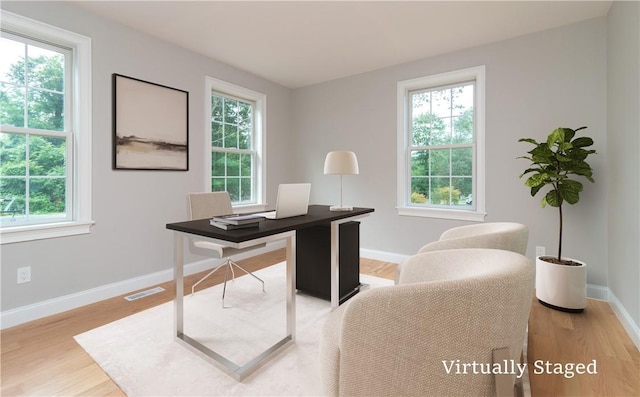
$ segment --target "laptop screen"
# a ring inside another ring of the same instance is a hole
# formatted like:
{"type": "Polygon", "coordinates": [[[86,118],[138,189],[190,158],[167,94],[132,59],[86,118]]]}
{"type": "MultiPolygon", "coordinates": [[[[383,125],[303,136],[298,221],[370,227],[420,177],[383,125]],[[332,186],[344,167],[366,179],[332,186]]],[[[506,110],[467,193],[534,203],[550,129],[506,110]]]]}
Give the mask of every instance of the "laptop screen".
{"type": "Polygon", "coordinates": [[[275,215],[274,218],[278,219],[307,214],[310,195],[311,183],[295,183],[293,184],[280,184],[278,190],[275,215]]]}

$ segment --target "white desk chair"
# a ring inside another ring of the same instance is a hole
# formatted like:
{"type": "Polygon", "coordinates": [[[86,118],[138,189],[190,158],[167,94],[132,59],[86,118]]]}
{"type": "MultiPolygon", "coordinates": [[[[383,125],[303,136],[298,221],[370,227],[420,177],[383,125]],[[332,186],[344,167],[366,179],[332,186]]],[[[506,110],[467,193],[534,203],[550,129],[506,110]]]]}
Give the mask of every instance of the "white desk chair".
{"type": "MultiPolygon", "coordinates": [[[[264,293],[264,281],[239,265],[231,259],[231,256],[244,252],[254,250],[266,246],[264,243],[241,249],[237,249],[214,243],[209,241],[190,238],[189,243],[190,252],[198,255],[209,256],[225,259],[223,263],[216,267],[192,286],[192,294],[195,294],[195,288],[219,269],[225,267],[226,269],[222,297],[222,305],[225,309],[224,301],[229,272],[231,272],[232,280],[235,279],[234,267],[246,273],[262,283],[262,288],[264,293]]],[[[228,192],[212,192],[210,193],[192,193],[187,195],[189,218],[190,220],[210,218],[214,216],[231,214],[233,211],[230,198],[228,192]]]]}

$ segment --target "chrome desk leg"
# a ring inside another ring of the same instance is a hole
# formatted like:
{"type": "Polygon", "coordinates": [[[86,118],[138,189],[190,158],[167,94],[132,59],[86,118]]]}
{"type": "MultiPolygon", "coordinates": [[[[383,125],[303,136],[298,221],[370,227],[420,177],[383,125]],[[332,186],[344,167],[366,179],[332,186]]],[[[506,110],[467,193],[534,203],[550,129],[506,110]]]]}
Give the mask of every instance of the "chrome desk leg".
{"type": "Polygon", "coordinates": [[[287,314],[287,333],[293,342],[295,339],[296,311],[295,299],[296,275],[296,237],[295,234],[286,238],[286,292],[287,314]]]}
{"type": "Polygon", "coordinates": [[[184,292],[184,239],[181,233],[174,232],[174,272],[175,292],[176,290],[174,301],[174,320],[176,333],[176,337],[180,338],[183,334],[184,330],[184,308],[183,304],[184,292]]]}
{"type": "Polygon", "coordinates": [[[183,305],[184,287],[183,282],[184,276],[183,272],[184,258],[184,238],[180,233],[176,233],[175,240],[175,258],[174,277],[176,285],[175,310],[176,339],[186,347],[213,363],[237,380],[241,381],[260,367],[275,354],[293,343],[295,339],[295,308],[295,267],[296,249],[295,230],[278,235],[286,240],[286,254],[287,258],[286,271],[286,277],[287,335],[255,358],[244,365],[238,365],[217,353],[198,341],[184,334],[184,309],[183,305]]]}

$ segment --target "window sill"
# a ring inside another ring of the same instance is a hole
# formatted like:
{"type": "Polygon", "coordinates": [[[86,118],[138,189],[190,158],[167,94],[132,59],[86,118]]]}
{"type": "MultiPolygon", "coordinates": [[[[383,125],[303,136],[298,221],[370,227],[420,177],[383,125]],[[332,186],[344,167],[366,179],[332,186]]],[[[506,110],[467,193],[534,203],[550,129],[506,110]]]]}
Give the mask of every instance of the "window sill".
{"type": "Polygon", "coordinates": [[[47,224],[12,227],[4,229],[0,229],[0,244],[7,244],[53,238],[70,236],[90,233],[90,228],[96,222],[92,221],[77,221],[73,222],[66,222],[47,224]]]}
{"type": "Polygon", "coordinates": [[[445,219],[473,221],[478,222],[483,222],[486,216],[486,212],[466,210],[442,209],[409,207],[397,207],[398,215],[405,216],[424,217],[445,219]]]}
{"type": "Polygon", "coordinates": [[[267,206],[266,204],[254,204],[242,205],[238,204],[233,206],[234,213],[243,213],[262,212],[266,210],[267,206]]]}

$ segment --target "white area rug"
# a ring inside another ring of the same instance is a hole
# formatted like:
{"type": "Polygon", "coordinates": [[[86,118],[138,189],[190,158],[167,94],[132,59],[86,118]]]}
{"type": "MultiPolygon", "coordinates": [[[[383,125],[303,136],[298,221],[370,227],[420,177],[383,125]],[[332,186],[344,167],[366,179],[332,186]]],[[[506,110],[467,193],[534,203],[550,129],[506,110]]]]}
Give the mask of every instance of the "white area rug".
{"type": "MultiPolygon", "coordinates": [[[[296,294],[296,343],[281,352],[250,376],[239,382],[174,339],[174,321],[173,302],[158,306],[76,336],[76,340],[128,396],[287,396],[320,395],[319,342],[322,326],[330,311],[330,302],[300,294],[296,294]]],[[[225,304],[231,308],[221,309],[222,285],[216,286],[185,297],[185,333],[236,363],[242,365],[284,337],[286,333],[285,278],[284,262],[256,272],[265,282],[266,293],[262,293],[261,284],[251,277],[240,277],[227,286],[225,304]]],[[[391,280],[361,275],[361,282],[374,287],[394,284],[391,280]]]]}

